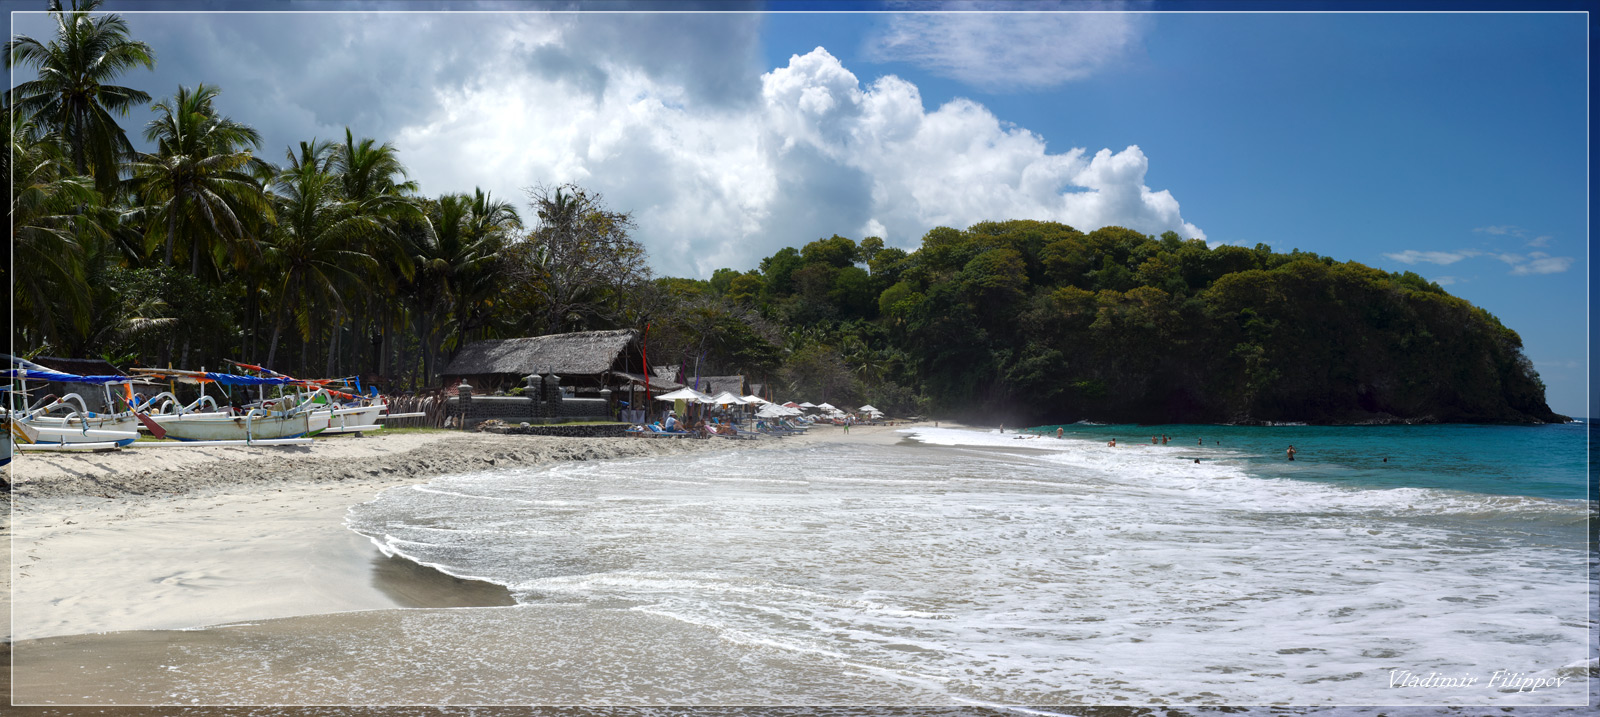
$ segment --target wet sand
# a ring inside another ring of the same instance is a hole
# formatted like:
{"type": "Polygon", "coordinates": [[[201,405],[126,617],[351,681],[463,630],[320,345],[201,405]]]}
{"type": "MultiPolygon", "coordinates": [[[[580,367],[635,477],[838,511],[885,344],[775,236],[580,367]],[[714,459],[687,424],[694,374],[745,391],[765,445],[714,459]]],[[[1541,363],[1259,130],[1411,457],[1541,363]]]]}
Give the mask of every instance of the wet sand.
{"type": "MultiPolygon", "coordinates": [[[[353,651],[370,630],[385,636],[375,655],[397,654],[455,675],[458,684],[472,683],[485,668],[447,667],[442,656],[455,654],[449,645],[408,645],[406,622],[431,617],[471,622],[466,616],[512,602],[500,586],[466,581],[380,554],[367,539],[344,528],[345,510],[387,488],[445,475],[566,460],[591,460],[829,441],[894,442],[902,437],[889,427],[854,427],[849,434],[823,426],[804,437],[755,441],[563,438],[450,433],[417,433],[324,440],[309,448],[229,448],[132,450],[113,454],[24,456],[14,464],[13,523],[8,527],[16,584],[8,589],[15,668],[14,698],[18,704],[349,704],[336,689],[306,686],[305,697],[244,690],[226,700],[205,685],[244,689],[255,666],[276,660],[273,649],[311,659],[288,646],[296,640],[322,639],[324,651],[348,643],[353,651]],[[198,682],[179,665],[198,666],[219,682],[198,682]],[[196,630],[192,628],[265,620],[264,625],[196,630]],[[230,663],[222,654],[252,654],[250,661],[230,663]]],[[[378,680],[392,690],[357,700],[363,704],[505,703],[482,691],[432,692],[371,670],[352,670],[352,661],[309,661],[346,692],[362,680],[378,680]]],[[[499,695],[515,703],[580,704],[578,686],[542,683],[538,690],[499,695]]],[[[733,665],[762,661],[764,674],[817,674],[816,670],[791,671],[749,651],[705,649],[703,659],[733,665]]],[[[529,671],[571,656],[532,654],[512,660],[529,671]]],[[[667,686],[640,703],[683,704],[667,686]]],[[[711,693],[738,702],[742,693],[727,681],[711,693]]],[[[582,645],[593,625],[574,631],[573,645],[582,645]]],[[[653,648],[667,651],[679,635],[653,648]]],[[[559,625],[579,625],[567,616],[559,625]]]]}

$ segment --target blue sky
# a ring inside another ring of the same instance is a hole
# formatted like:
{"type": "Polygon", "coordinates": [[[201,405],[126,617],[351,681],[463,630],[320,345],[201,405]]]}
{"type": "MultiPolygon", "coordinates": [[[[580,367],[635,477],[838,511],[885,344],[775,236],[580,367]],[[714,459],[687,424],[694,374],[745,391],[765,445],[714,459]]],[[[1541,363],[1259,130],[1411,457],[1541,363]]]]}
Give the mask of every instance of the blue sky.
{"type": "MultiPolygon", "coordinates": [[[[515,200],[535,182],[577,181],[602,190],[615,206],[633,210],[660,273],[706,277],[716,267],[750,268],[775,249],[835,233],[858,238],[872,232],[909,249],[932,226],[1009,218],[1056,219],[1086,230],[1114,222],[1154,234],[1171,229],[1212,242],[1296,248],[1392,270],[1413,270],[1493,313],[1522,335],[1556,412],[1583,415],[1587,348],[1587,18],[1581,14],[1204,14],[803,14],[705,15],[131,15],[135,35],[155,46],[160,65],[125,80],[157,97],[202,81],[223,87],[223,111],[262,130],[269,160],[302,138],[342,136],[343,126],[396,143],[428,194],[485,188],[515,200]]],[[[17,33],[48,35],[42,17],[14,16],[17,33]]],[[[6,10],[41,8],[41,3],[4,2],[6,10]]],[[[149,117],[141,111],[124,124],[135,130],[149,117]]]]}

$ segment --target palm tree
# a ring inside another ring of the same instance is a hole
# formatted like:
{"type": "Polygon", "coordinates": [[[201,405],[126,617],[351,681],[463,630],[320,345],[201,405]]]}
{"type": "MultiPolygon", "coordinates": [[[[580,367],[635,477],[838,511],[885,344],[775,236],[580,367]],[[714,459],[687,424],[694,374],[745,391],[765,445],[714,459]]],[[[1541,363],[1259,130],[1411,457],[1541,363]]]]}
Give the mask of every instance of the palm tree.
{"type": "Polygon", "coordinates": [[[509,232],[521,225],[510,205],[479,190],[474,195],[450,194],[429,202],[427,208],[428,230],[418,237],[413,248],[417,274],[407,287],[423,344],[425,381],[430,380],[439,349],[449,344],[458,345],[484,316],[479,312],[500,290],[501,251],[506,247],[509,232]]]}
{"type": "Polygon", "coordinates": [[[71,12],[64,11],[59,0],[50,0],[49,9],[57,24],[56,38],[47,44],[28,36],[18,36],[6,44],[7,68],[19,65],[36,69],[37,78],[12,88],[14,110],[34,118],[41,128],[65,137],[72,165],[80,175],[93,175],[97,189],[107,197],[116,188],[122,161],[134,154],[133,148],[113,114],[126,116],[133,106],[150,101],[149,95],[136,89],[108,84],[125,71],[141,65],[153,70],[154,54],[146,43],[129,40],[126,22],[118,15],[90,16],[102,0],[73,0],[71,12]]]}
{"type": "Polygon", "coordinates": [[[171,265],[175,246],[181,241],[190,249],[192,274],[199,276],[202,256],[211,257],[221,248],[242,262],[255,250],[246,229],[250,213],[269,218],[273,210],[251,171],[260,162],[249,149],[261,143],[258,131],[216,113],[213,102],[220,90],[201,84],[193,90],[180,86],[176,95],[153,106],[157,118],[148,123],[144,137],[159,144],[154,154],[139,154],[129,186],[156,210],[148,226],[151,233],[165,238],[164,265],[171,265]]]}
{"type": "Polygon", "coordinates": [[[367,236],[381,229],[380,222],[343,197],[337,176],[332,172],[334,144],[314,142],[300,144],[300,153],[289,152],[290,166],[277,175],[273,183],[278,221],[266,254],[281,278],[276,289],[277,303],[267,365],[273,365],[286,311],[291,313],[303,341],[308,341],[319,326],[346,312],[345,294],[360,284],[364,272],[376,268],[376,262],[360,249],[367,236]]]}
{"type": "Polygon", "coordinates": [[[407,179],[407,170],[398,158],[398,150],[390,143],[379,144],[372,138],[355,139],[351,130],[347,127],[345,140],[332,155],[333,167],[345,199],[356,204],[359,211],[379,221],[380,229],[366,237],[365,251],[376,260],[375,270],[369,273],[369,283],[382,291],[364,292],[365,310],[360,312],[366,319],[357,323],[358,335],[373,335],[377,362],[374,368],[380,374],[387,374],[392,335],[400,322],[399,312],[388,299],[399,289],[399,282],[413,277],[412,255],[400,231],[401,225],[416,226],[425,220],[413,196],[418,184],[407,179]]]}
{"type": "Polygon", "coordinates": [[[80,238],[102,231],[85,210],[99,204],[100,198],[87,177],[74,175],[57,136],[40,134],[34,124],[13,114],[7,139],[8,173],[12,179],[11,220],[13,263],[6,266],[11,277],[0,274],[0,281],[12,281],[17,322],[27,342],[34,343],[56,339],[60,320],[67,318],[81,331],[87,331],[90,313],[80,238]],[[12,265],[27,267],[27,271],[9,272],[12,265]]]}

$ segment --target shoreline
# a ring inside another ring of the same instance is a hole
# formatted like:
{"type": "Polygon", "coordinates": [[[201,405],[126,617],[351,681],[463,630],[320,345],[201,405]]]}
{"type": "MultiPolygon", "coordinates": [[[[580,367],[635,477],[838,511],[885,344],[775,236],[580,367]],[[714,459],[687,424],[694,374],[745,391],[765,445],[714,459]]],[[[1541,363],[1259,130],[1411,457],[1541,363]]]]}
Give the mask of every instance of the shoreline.
{"type": "Polygon", "coordinates": [[[849,435],[825,426],[812,435],[754,441],[624,438],[575,438],[439,431],[327,439],[306,447],[227,447],[139,450],[102,454],[27,454],[12,465],[11,523],[0,530],[9,540],[6,609],[12,616],[4,642],[107,632],[186,629],[253,620],[383,609],[477,607],[511,604],[509,593],[502,586],[462,579],[379,552],[373,542],[345,527],[347,509],[393,487],[422,484],[441,476],[566,462],[661,456],[708,450],[750,450],[841,441],[896,441],[902,426],[855,426],[849,435]]]}

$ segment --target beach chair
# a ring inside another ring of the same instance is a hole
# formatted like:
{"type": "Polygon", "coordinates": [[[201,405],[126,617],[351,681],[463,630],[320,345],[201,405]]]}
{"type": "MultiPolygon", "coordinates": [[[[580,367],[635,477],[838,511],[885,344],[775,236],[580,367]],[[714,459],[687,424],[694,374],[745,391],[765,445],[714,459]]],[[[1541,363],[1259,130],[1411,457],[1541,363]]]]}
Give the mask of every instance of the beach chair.
{"type": "Polygon", "coordinates": [[[654,424],[649,426],[650,433],[648,435],[655,437],[670,437],[674,438],[689,437],[695,435],[691,432],[687,431],[668,431],[654,424]]]}

